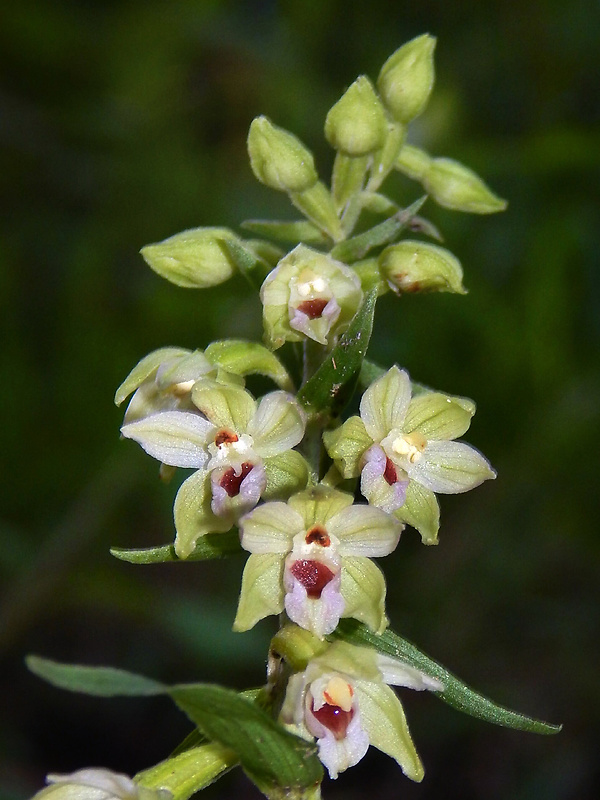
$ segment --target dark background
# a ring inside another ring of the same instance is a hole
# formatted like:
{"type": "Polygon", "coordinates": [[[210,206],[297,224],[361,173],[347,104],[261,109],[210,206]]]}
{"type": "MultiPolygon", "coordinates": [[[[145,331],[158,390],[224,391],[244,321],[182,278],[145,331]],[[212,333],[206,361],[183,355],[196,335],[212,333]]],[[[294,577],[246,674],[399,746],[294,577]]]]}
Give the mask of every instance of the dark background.
{"type": "MultiPolygon", "coordinates": [[[[372,750],[364,762],[324,791],[330,797],[588,800],[598,796],[599,650],[598,436],[600,322],[598,253],[599,104],[598,3],[581,0],[406,2],[319,0],[276,2],[121,0],[71,3],[22,0],[4,8],[0,28],[2,233],[0,241],[3,509],[0,523],[2,716],[0,724],[0,768],[5,799],[22,800],[42,786],[44,774],[100,764],[131,774],[165,757],[189,729],[185,718],[165,700],[99,700],[60,693],[27,673],[22,658],[29,652],[85,663],[112,664],[171,681],[213,680],[241,688],[261,683],[272,619],[243,635],[230,632],[243,561],[137,567],[112,560],[107,547],[157,545],[172,540],[171,502],[176,488],[156,481],[156,463],[117,436],[122,413],[112,405],[113,391],[137,360],[159,345],[204,346],[219,336],[260,337],[260,308],[241,279],[202,293],[177,289],[155,276],[136,253],[143,245],[196,225],[235,226],[246,217],[293,217],[286,198],[253,181],[244,144],[250,119],[263,112],[313,147],[323,177],[330,171],[332,155],[321,134],[326,111],[360,72],[375,78],[384,59],[406,40],[427,31],[438,36],[436,89],[426,113],[411,127],[412,142],[472,166],[511,204],[507,212],[490,217],[466,216],[429,206],[428,211],[463,264],[469,296],[385,297],[380,304],[371,355],[385,365],[396,361],[427,385],[476,398],[479,409],[467,438],[490,458],[500,477],[465,496],[442,498],[441,545],[425,549],[409,529],[395,554],[382,561],[388,580],[392,626],[483,692],[520,711],[565,724],[561,735],[548,738],[496,728],[457,713],[431,696],[401,693],[427,773],[422,785],[411,785],[392,761],[372,750]]],[[[206,793],[213,798],[258,796],[238,770],[206,793]]],[[[389,189],[401,203],[415,200],[419,187],[395,177],[389,189]]]]}

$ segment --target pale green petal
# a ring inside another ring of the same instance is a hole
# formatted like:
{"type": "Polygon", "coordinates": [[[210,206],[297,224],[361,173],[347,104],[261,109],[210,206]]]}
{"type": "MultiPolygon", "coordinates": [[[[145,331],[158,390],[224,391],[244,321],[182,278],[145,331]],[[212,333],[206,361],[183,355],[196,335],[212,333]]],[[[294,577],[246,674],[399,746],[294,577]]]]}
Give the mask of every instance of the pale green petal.
{"type": "Polygon", "coordinates": [[[259,506],[247,514],[240,520],[241,540],[242,547],[252,553],[272,553],[285,554],[291,550],[293,537],[305,528],[301,515],[287,504],[282,502],[270,502],[259,506]]]}
{"type": "Polygon", "coordinates": [[[344,479],[356,477],[360,474],[361,460],[364,453],[373,443],[373,439],[368,434],[363,421],[359,416],[352,416],[340,427],[334,430],[324,432],[323,441],[329,456],[336,461],[344,479]]]}
{"type": "Polygon", "coordinates": [[[308,483],[310,468],[307,462],[301,454],[293,449],[284,453],[265,459],[264,465],[267,481],[267,485],[262,497],[266,500],[287,500],[291,495],[304,489],[308,483]]]}
{"type": "Polygon", "coordinates": [[[196,380],[205,375],[211,372],[216,372],[216,368],[205,358],[204,354],[200,349],[177,359],[173,364],[159,370],[157,376],[157,383],[162,388],[167,388],[175,384],[196,380]]]}
{"type": "Polygon", "coordinates": [[[438,502],[433,492],[412,479],[408,484],[405,503],[394,512],[394,516],[401,521],[410,525],[420,533],[423,543],[429,545],[438,544],[439,519],[440,515],[438,502]]]}
{"type": "Polygon", "coordinates": [[[110,800],[110,796],[103,790],[95,787],[78,784],[57,783],[46,787],[35,794],[31,800],[110,800]]]}
{"type": "Polygon", "coordinates": [[[340,511],[353,503],[353,499],[351,495],[320,485],[306,490],[291,497],[288,504],[303,517],[305,530],[309,528],[316,523],[326,525],[329,519],[340,511]]]}
{"type": "Polygon", "coordinates": [[[206,358],[228,372],[243,376],[251,374],[260,374],[271,378],[279,387],[288,391],[293,389],[291,379],[283,365],[277,357],[262,345],[256,342],[230,339],[212,342],[205,351],[206,358]]]}
{"type": "Polygon", "coordinates": [[[345,557],[342,562],[341,593],[346,605],[342,617],[354,617],[377,633],[382,633],[389,624],[385,612],[385,601],[386,589],[385,580],[382,572],[376,564],[368,558],[358,557],[345,557]]]}
{"type": "Polygon", "coordinates": [[[255,414],[250,421],[247,430],[248,434],[253,437],[255,450],[261,457],[266,458],[289,450],[300,442],[304,435],[306,424],[306,415],[292,395],[281,391],[276,391],[262,397],[255,414]]]}
{"type": "Polygon", "coordinates": [[[147,355],[136,365],[118,388],[115,394],[114,402],[118,406],[150,376],[157,370],[160,365],[169,359],[179,356],[185,356],[191,352],[185,349],[172,347],[165,347],[156,350],[147,355]]]}
{"type": "Polygon", "coordinates": [[[284,608],[283,575],[283,559],[279,554],[251,554],[244,568],[240,597],[236,616],[232,630],[240,632],[248,630],[265,617],[281,613],[284,608]]]}
{"type": "Polygon", "coordinates": [[[427,446],[421,459],[407,467],[409,477],[435,492],[452,494],[465,492],[479,485],[485,480],[495,478],[496,474],[482,454],[471,446],[461,442],[431,441],[427,446]]]}
{"type": "Polygon", "coordinates": [[[183,482],[176,496],[174,504],[174,517],[176,530],[175,551],[178,557],[183,559],[188,557],[193,551],[198,539],[205,534],[223,532],[231,529],[231,521],[214,515],[211,510],[211,500],[210,473],[199,469],[183,482]]]}
{"type": "Polygon", "coordinates": [[[327,672],[340,672],[349,676],[371,681],[381,681],[381,674],[377,665],[378,654],[374,649],[356,646],[342,641],[336,640],[320,655],[310,661],[307,670],[307,680],[310,681],[327,672]]]}
{"type": "Polygon", "coordinates": [[[180,411],[165,411],[124,425],[121,429],[122,436],[137,441],[148,454],[162,462],[171,466],[198,468],[203,467],[207,459],[206,445],[210,434],[214,429],[213,425],[198,414],[180,411]]]}
{"type": "Polygon", "coordinates": [[[193,404],[218,428],[228,428],[239,434],[245,432],[250,421],[256,410],[256,403],[248,391],[240,387],[222,384],[207,380],[195,384],[192,394],[193,404]]]}
{"type": "Polygon", "coordinates": [[[360,414],[368,433],[375,442],[379,442],[383,439],[394,429],[402,429],[411,396],[411,384],[407,373],[394,366],[372,384],[363,394],[360,404],[360,414]]]}
{"type": "Polygon", "coordinates": [[[339,551],[341,555],[379,557],[387,555],[393,551],[397,545],[402,528],[394,517],[378,508],[367,505],[353,505],[343,509],[328,520],[327,527],[328,532],[340,540],[339,551]]]}
{"type": "Polygon", "coordinates": [[[393,758],[399,763],[405,775],[414,781],[420,782],[424,775],[424,769],[411,737],[401,703],[392,689],[385,684],[359,680],[354,685],[360,711],[362,725],[366,732],[372,745],[393,758]]]}
{"type": "Polygon", "coordinates": [[[475,411],[475,404],[467,398],[454,397],[440,393],[426,392],[412,399],[408,408],[403,428],[404,433],[419,432],[427,439],[438,440],[453,440],[463,435],[469,428],[471,419],[475,411]]]}

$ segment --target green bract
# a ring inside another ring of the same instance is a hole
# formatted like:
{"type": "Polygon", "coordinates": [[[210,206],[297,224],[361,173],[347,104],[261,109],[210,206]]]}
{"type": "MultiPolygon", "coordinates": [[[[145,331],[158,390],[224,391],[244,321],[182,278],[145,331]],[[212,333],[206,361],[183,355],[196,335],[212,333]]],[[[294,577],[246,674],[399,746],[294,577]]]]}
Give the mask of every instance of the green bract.
{"type": "Polygon", "coordinates": [[[225,228],[208,228],[188,229],[158,243],[145,246],[140,252],[146,262],[154,271],[174,284],[186,288],[207,288],[224,282],[232,276],[235,270],[235,264],[226,246],[226,242],[237,238],[234,233],[225,228]]]}
{"type": "Polygon", "coordinates": [[[275,350],[288,341],[300,341],[309,338],[324,346],[333,343],[337,335],[345,329],[358,309],[362,299],[362,292],[359,278],[349,267],[331,257],[303,245],[299,245],[282,260],[266,279],[261,289],[261,295],[266,342],[275,350]]]}

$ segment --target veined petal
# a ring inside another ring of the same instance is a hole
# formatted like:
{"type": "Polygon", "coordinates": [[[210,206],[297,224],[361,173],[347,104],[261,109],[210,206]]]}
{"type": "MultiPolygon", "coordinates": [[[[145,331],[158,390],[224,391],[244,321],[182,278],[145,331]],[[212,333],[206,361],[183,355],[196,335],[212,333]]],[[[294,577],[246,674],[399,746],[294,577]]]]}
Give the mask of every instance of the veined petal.
{"type": "Polygon", "coordinates": [[[191,352],[185,349],[173,347],[165,347],[156,350],[147,355],[136,365],[118,388],[115,394],[114,402],[118,406],[151,375],[156,372],[161,364],[170,359],[187,355],[191,352]]]}
{"type": "Polygon", "coordinates": [[[175,551],[179,558],[186,558],[193,552],[197,539],[206,534],[224,532],[230,529],[232,525],[232,520],[216,516],[211,509],[210,473],[199,469],[183,482],[176,496],[174,504],[174,518],[176,530],[175,551]]]}
{"type": "Polygon", "coordinates": [[[244,569],[240,597],[236,617],[232,629],[239,632],[248,630],[265,617],[281,613],[284,608],[284,599],[282,577],[284,559],[278,554],[251,554],[244,569]]]}
{"type": "Polygon", "coordinates": [[[404,504],[394,512],[394,516],[402,522],[409,524],[419,532],[423,543],[427,545],[433,545],[438,543],[439,520],[440,516],[439,505],[434,493],[429,489],[412,479],[408,485],[404,504]]]}
{"type": "Polygon", "coordinates": [[[407,777],[414,781],[420,782],[424,775],[424,770],[410,734],[402,706],[399,699],[390,687],[382,683],[358,680],[353,685],[358,700],[363,728],[367,732],[371,744],[397,761],[407,777]]]}
{"type": "Polygon", "coordinates": [[[428,443],[421,459],[410,465],[407,469],[410,478],[435,492],[453,494],[467,491],[481,484],[484,480],[494,478],[496,474],[482,454],[474,448],[462,442],[446,441],[433,441],[428,443]]]}
{"type": "Polygon", "coordinates": [[[439,393],[431,392],[425,392],[411,400],[406,416],[403,429],[406,434],[416,431],[422,434],[428,440],[453,440],[463,435],[469,428],[471,419],[475,411],[475,404],[470,400],[466,398],[453,397],[439,393]]]}
{"type": "Polygon", "coordinates": [[[377,565],[368,558],[358,557],[348,557],[343,559],[342,566],[341,593],[345,602],[344,617],[352,617],[362,622],[377,633],[382,633],[389,624],[385,612],[385,601],[386,589],[385,580],[382,572],[377,565]]]}
{"type": "Polygon", "coordinates": [[[203,467],[208,458],[206,444],[214,427],[210,422],[199,415],[191,412],[175,411],[164,411],[124,425],[121,429],[122,436],[137,441],[148,454],[162,462],[171,466],[198,468],[203,467]]]}
{"type": "Polygon", "coordinates": [[[324,486],[318,485],[292,496],[287,504],[301,515],[306,530],[316,523],[327,525],[329,519],[340,511],[353,503],[353,496],[324,486]]]}
{"type": "Polygon", "coordinates": [[[380,509],[365,505],[353,505],[343,509],[328,521],[327,526],[328,532],[338,538],[340,542],[338,552],[343,556],[362,556],[377,557],[384,556],[392,552],[397,545],[402,528],[395,519],[380,509]]]}
{"type": "Polygon", "coordinates": [[[409,688],[419,691],[423,690],[440,691],[444,690],[444,685],[438,680],[427,675],[421,671],[411,666],[389,656],[377,654],[376,658],[378,667],[384,680],[387,684],[409,688]]]}
{"type": "Polygon", "coordinates": [[[363,420],[358,416],[353,416],[344,422],[342,426],[334,430],[323,432],[323,442],[330,457],[337,462],[344,479],[356,477],[360,474],[360,465],[364,452],[373,445],[373,440],[366,430],[363,420]]]}
{"type": "Polygon", "coordinates": [[[201,350],[197,350],[169,363],[165,363],[159,367],[156,378],[158,385],[162,388],[166,388],[175,384],[186,383],[190,381],[195,381],[211,372],[216,373],[216,367],[210,363],[201,350]]]}
{"type": "Polygon", "coordinates": [[[276,455],[290,449],[299,443],[303,437],[306,425],[306,415],[292,394],[281,391],[276,391],[268,394],[262,398],[254,415],[248,424],[247,433],[253,437],[255,450],[263,458],[276,455]]]}
{"type": "Polygon", "coordinates": [[[305,528],[300,514],[283,502],[269,502],[258,507],[240,519],[241,541],[242,547],[252,553],[262,554],[269,553],[285,554],[291,550],[293,537],[305,528]]]}
{"type": "Polygon", "coordinates": [[[248,391],[238,386],[221,384],[207,379],[199,382],[194,386],[192,393],[192,399],[195,406],[218,428],[228,428],[238,433],[245,433],[248,425],[256,410],[256,403],[248,391]]]}
{"type": "Polygon", "coordinates": [[[407,373],[394,365],[390,370],[372,384],[363,394],[360,404],[360,415],[370,436],[375,442],[379,442],[383,439],[394,429],[402,429],[404,421],[411,397],[411,384],[407,373]]]}

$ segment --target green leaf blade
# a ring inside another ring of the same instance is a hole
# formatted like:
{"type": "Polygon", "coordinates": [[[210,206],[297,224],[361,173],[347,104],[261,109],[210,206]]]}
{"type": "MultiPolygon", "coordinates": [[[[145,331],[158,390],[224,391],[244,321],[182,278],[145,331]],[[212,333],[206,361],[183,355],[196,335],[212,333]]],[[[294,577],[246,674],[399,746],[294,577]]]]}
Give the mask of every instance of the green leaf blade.
{"type": "Polygon", "coordinates": [[[193,551],[187,558],[181,559],[177,556],[173,544],[168,544],[151,548],[129,549],[114,547],[110,549],[110,553],[116,558],[129,563],[145,565],[172,562],[183,562],[220,559],[243,553],[239,540],[239,535],[236,530],[223,533],[208,534],[199,538],[193,551]]]}
{"type": "Polygon", "coordinates": [[[411,643],[389,630],[380,635],[371,632],[364,626],[353,620],[342,620],[333,636],[356,645],[374,648],[380,653],[398,659],[418,669],[443,683],[445,689],[435,694],[453,707],[470,715],[494,724],[523,731],[546,735],[558,733],[563,726],[544,722],[500,706],[471,688],[438,663],[431,659],[411,643]]]}
{"type": "Polygon", "coordinates": [[[155,680],[119,669],[110,667],[96,667],[62,663],[30,654],[26,659],[27,666],[31,672],[55,686],[70,691],[101,697],[128,696],[150,696],[162,694],[166,691],[166,687],[155,680]]]}

